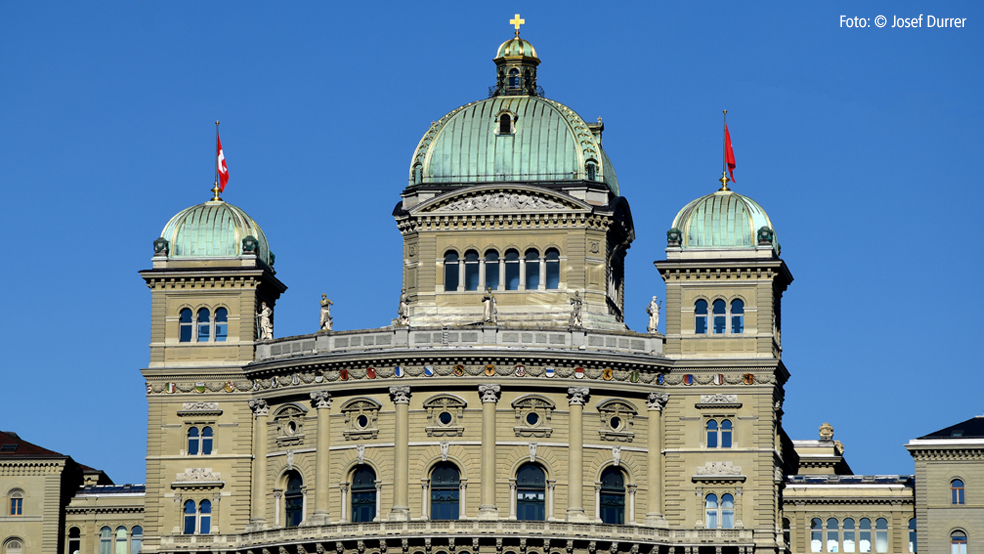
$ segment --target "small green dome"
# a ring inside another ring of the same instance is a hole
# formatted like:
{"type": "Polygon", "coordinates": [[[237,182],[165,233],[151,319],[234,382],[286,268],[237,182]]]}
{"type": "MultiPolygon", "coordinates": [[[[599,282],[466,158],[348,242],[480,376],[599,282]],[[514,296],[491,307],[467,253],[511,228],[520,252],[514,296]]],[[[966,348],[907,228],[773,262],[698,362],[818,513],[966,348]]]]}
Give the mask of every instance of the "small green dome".
{"type": "Polygon", "coordinates": [[[678,239],[682,248],[716,248],[757,247],[761,238],[771,244],[778,254],[779,243],[772,224],[764,209],[752,199],[728,190],[713,193],[697,199],[684,206],[674,219],[669,236],[679,231],[678,239]],[[759,233],[764,228],[768,231],[759,233]]]}
{"type": "Polygon", "coordinates": [[[529,42],[518,37],[515,37],[502,43],[497,51],[496,59],[505,58],[517,58],[521,57],[538,59],[535,49],[529,42]]]}
{"type": "Polygon", "coordinates": [[[238,207],[220,200],[214,200],[185,209],[170,219],[162,231],[161,238],[166,240],[170,258],[237,258],[243,255],[243,239],[251,237],[255,238],[257,255],[267,266],[272,266],[272,256],[266,236],[258,224],[238,207]]]}

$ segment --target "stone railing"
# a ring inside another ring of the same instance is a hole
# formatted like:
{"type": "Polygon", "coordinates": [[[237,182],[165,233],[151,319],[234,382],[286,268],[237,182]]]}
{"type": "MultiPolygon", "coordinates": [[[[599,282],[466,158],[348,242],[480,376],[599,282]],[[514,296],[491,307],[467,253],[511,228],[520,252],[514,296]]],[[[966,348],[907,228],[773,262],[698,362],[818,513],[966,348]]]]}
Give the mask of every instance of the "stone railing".
{"type": "Polygon", "coordinates": [[[653,356],[662,355],[663,335],[650,335],[631,332],[612,332],[588,330],[528,330],[497,327],[439,328],[424,329],[396,327],[364,330],[322,333],[284,338],[256,344],[256,361],[266,361],[301,356],[396,349],[427,349],[504,347],[553,350],[605,351],[653,356]]]}
{"type": "Polygon", "coordinates": [[[744,529],[665,529],[636,525],[611,525],[591,523],[575,523],[556,521],[470,520],[437,521],[424,521],[339,524],[274,529],[234,535],[182,535],[162,537],[161,546],[163,550],[188,550],[205,549],[224,550],[247,549],[264,545],[293,543],[367,540],[421,536],[438,536],[461,537],[485,536],[496,537],[523,536],[563,540],[572,538],[608,541],[674,544],[679,543],[702,543],[739,544],[752,543],[753,531],[744,529]]]}

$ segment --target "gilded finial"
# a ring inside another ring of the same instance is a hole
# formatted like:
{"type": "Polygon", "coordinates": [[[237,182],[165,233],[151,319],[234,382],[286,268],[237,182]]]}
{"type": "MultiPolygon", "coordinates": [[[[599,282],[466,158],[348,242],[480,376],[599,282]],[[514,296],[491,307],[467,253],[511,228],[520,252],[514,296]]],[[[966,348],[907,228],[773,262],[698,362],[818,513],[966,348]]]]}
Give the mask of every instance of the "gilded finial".
{"type": "Polygon", "coordinates": [[[515,27],[515,36],[518,38],[520,34],[520,26],[525,24],[525,20],[520,18],[520,14],[516,13],[514,18],[508,22],[515,27]]]}
{"type": "Polygon", "coordinates": [[[220,192],[219,186],[218,182],[215,182],[213,189],[211,191],[213,192],[213,196],[212,201],[222,201],[221,197],[219,196],[220,192]]]}
{"type": "Polygon", "coordinates": [[[727,185],[729,181],[726,171],[722,171],[722,176],[719,180],[722,184],[721,189],[720,187],[719,191],[728,191],[730,190],[727,185]]]}

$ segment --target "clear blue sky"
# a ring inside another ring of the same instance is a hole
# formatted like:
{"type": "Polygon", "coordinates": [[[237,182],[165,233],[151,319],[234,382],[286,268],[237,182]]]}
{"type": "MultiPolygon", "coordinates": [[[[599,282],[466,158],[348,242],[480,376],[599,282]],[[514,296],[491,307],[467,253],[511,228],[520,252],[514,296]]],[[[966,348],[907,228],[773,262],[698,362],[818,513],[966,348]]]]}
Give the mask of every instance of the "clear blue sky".
{"type": "Polygon", "coordinates": [[[541,54],[539,81],[549,97],[568,104],[587,120],[605,118],[604,140],[634,214],[637,237],[626,262],[628,325],[645,329],[647,300],[665,290],[652,261],[664,258],[665,233],[681,205],[716,188],[721,166],[721,110],[727,108],[737,161],[735,190],[759,201],[770,214],[795,280],[784,299],[784,360],[793,376],[787,386],[785,426],[792,438],[816,439],[820,423],[831,422],[856,473],[912,473],[905,441],[984,412],[980,347],[984,306],[980,292],[984,65],[984,4],[977,2],[581,2],[481,3],[175,2],[129,0],[124,2],[0,2],[0,225],[3,295],[0,428],[109,472],[116,482],[144,482],[146,417],[142,369],[148,362],[150,295],[136,271],[150,267],[152,243],[173,213],[208,199],[213,176],[214,121],[219,118],[231,178],[225,197],[262,223],[277,256],[278,277],[290,287],[277,307],[277,336],[315,332],[321,292],[333,299],[336,330],[385,326],[395,314],[400,285],[401,239],[390,213],[406,181],[411,154],[429,124],[460,104],[483,98],[494,81],[493,52],[512,32],[508,21],[517,10],[527,21],[522,33],[541,54]],[[966,17],[966,27],[890,29],[894,17],[916,16],[966,17]],[[841,28],[840,15],[889,18],[886,28],[841,28]]]}

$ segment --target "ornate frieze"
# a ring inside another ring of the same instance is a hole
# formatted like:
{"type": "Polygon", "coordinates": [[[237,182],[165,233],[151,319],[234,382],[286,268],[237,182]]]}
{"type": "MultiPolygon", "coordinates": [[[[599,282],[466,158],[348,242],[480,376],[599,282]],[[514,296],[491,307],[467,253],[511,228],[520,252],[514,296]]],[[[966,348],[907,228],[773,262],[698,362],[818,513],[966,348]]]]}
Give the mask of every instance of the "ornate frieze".
{"type": "Polygon", "coordinates": [[[664,393],[650,392],[646,400],[648,410],[662,411],[665,407],[669,399],[669,395],[664,393]]]}
{"type": "Polygon", "coordinates": [[[587,402],[589,395],[589,388],[585,387],[570,387],[568,390],[568,400],[570,405],[577,405],[582,406],[587,402]]]}
{"type": "Polygon", "coordinates": [[[269,412],[269,405],[265,399],[253,399],[249,400],[248,404],[255,416],[266,416],[269,412]]]}
{"type": "Polygon", "coordinates": [[[409,386],[393,386],[389,388],[389,392],[391,399],[394,404],[409,404],[411,394],[411,390],[409,386]]]}
{"type": "Polygon", "coordinates": [[[313,407],[317,409],[326,409],[331,407],[332,401],[332,395],[327,391],[316,391],[310,393],[311,402],[313,407]]]}
{"type": "Polygon", "coordinates": [[[479,392],[481,396],[481,400],[484,404],[488,402],[497,403],[501,392],[501,388],[500,385],[490,384],[479,385],[479,392]]]}
{"type": "Polygon", "coordinates": [[[491,212],[537,210],[564,210],[570,208],[560,203],[543,197],[520,192],[491,191],[487,193],[470,195],[437,207],[433,212],[491,212]]]}

